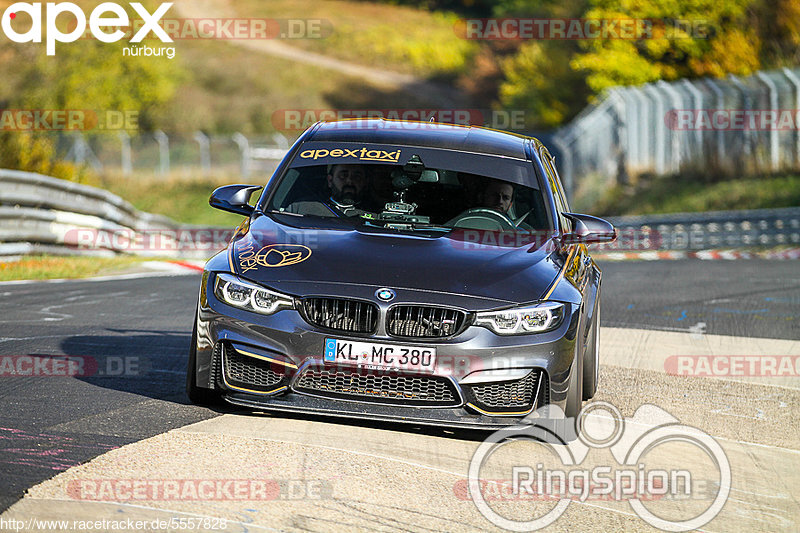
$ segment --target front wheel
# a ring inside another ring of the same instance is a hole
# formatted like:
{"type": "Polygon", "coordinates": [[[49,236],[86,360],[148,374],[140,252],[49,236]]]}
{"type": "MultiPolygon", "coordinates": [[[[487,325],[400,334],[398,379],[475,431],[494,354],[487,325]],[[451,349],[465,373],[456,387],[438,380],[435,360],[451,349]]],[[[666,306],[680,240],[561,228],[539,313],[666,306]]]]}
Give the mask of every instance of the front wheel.
{"type": "Polygon", "coordinates": [[[583,376],[583,400],[589,400],[594,397],[599,383],[599,342],[600,302],[598,300],[590,331],[588,336],[586,350],[584,355],[583,376]]]}
{"type": "Polygon", "coordinates": [[[571,372],[570,382],[565,410],[565,417],[577,419],[580,414],[582,408],[583,390],[583,366],[581,358],[576,355],[574,362],[574,367],[571,372]]]}
{"type": "Polygon", "coordinates": [[[222,404],[222,399],[217,391],[210,389],[199,387],[196,380],[197,374],[197,317],[195,317],[191,340],[187,369],[186,384],[186,393],[192,403],[197,405],[210,406],[222,404]]]}
{"type": "Polygon", "coordinates": [[[582,408],[582,363],[577,354],[573,362],[573,367],[570,372],[570,377],[566,403],[562,420],[558,414],[547,423],[552,424],[552,429],[559,440],[564,444],[568,443],[577,439],[580,432],[579,419],[582,408]]]}

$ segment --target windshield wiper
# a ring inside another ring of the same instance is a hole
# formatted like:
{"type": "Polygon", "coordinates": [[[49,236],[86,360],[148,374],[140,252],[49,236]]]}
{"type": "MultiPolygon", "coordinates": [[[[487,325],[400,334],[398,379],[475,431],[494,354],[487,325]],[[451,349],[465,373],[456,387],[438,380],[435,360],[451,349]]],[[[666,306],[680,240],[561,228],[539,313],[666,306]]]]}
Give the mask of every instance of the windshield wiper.
{"type": "Polygon", "coordinates": [[[394,218],[384,218],[377,215],[373,217],[366,217],[362,216],[363,223],[368,226],[409,231],[425,231],[450,232],[453,228],[432,224],[428,221],[410,220],[405,220],[394,218]]]}
{"type": "Polygon", "coordinates": [[[268,213],[282,215],[287,215],[297,217],[305,217],[305,215],[299,213],[295,213],[286,211],[281,211],[273,209],[266,212],[268,213]]]}

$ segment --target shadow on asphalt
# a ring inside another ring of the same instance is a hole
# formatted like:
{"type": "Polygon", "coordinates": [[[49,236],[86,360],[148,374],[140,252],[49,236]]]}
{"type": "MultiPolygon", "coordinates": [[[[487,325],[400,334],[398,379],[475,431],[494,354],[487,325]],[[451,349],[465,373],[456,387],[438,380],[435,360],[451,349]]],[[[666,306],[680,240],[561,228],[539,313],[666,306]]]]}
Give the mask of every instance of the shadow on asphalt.
{"type": "Polygon", "coordinates": [[[185,375],[190,339],[190,332],[125,329],[109,329],[107,335],[78,335],[65,338],[60,345],[64,354],[75,361],[73,365],[81,365],[75,378],[96,386],[135,394],[155,399],[183,404],[190,404],[185,392],[185,375]]]}
{"type": "MultiPolygon", "coordinates": [[[[191,334],[182,332],[130,329],[107,329],[108,335],[78,335],[63,339],[61,347],[64,354],[82,366],[82,373],[75,377],[95,386],[185,405],[191,404],[185,393],[185,376],[191,334]]],[[[226,404],[206,407],[217,414],[232,413],[246,415],[335,423],[344,427],[349,426],[404,432],[464,440],[483,441],[491,431],[444,428],[414,424],[334,417],[299,413],[264,412],[226,404]]]]}

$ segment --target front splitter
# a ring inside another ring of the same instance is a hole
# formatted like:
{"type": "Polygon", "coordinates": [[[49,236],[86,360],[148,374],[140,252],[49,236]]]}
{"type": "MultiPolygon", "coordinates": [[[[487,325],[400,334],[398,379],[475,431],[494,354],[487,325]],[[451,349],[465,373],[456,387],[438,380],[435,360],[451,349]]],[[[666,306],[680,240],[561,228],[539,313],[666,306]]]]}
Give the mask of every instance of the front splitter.
{"type": "Polygon", "coordinates": [[[223,397],[228,402],[237,406],[248,407],[260,410],[322,415],[355,419],[384,421],[431,426],[483,430],[495,430],[517,425],[521,427],[522,418],[514,417],[493,417],[471,414],[460,408],[423,408],[374,404],[363,402],[318,398],[301,394],[273,397],[260,401],[250,395],[232,392],[226,392],[223,397]]]}

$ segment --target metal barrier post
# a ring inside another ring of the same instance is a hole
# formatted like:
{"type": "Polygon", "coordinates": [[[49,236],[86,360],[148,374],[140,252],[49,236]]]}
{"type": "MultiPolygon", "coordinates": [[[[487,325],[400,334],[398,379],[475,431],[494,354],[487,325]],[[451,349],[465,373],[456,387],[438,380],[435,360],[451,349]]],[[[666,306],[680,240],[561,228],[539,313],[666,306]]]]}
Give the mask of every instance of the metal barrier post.
{"type": "Polygon", "coordinates": [[[121,146],[121,150],[120,154],[121,158],[121,167],[123,175],[127,177],[131,175],[132,171],[132,159],[130,137],[128,133],[124,131],[121,131],[117,133],[121,146]]]}
{"type": "MultiPolygon", "coordinates": [[[[724,109],[725,105],[723,92],[719,85],[712,79],[709,78],[704,81],[715,95],[716,99],[716,108],[720,110],[724,109]]],[[[724,130],[721,128],[716,128],[716,147],[718,164],[722,167],[722,161],[724,161],[725,153],[724,130]]]]}
{"type": "Polygon", "coordinates": [[[656,126],[655,142],[653,147],[655,154],[655,173],[662,176],[666,170],[665,130],[666,126],[664,119],[664,107],[661,93],[653,85],[647,84],[644,88],[653,98],[655,105],[657,119],[651,122],[656,126]]]}
{"type": "MultiPolygon", "coordinates": [[[[670,167],[672,172],[679,172],[681,167],[682,161],[679,134],[677,130],[673,127],[670,134],[671,156],[671,163],[670,167]]],[[[682,104],[682,99],[679,93],[673,87],[662,80],[657,82],[657,86],[672,98],[672,104],[675,110],[679,110],[682,104]]],[[[665,115],[660,115],[659,120],[666,125],[665,119],[665,115]]]]}
{"type": "MultiPolygon", "coordinates": [[[[700,113],[703,103],[703,94],[695,87],[693,83],[687,80],[683,80],[682,84],[692,96],[693,101],[694,113],[700,113]]],[[[701,162],[704,156],[703,132],[695,126],[693,134],[695,143],[695,148],[694,152],[697,156],[697,160],[692,162],[701,162]]],[[[692,150],[688,152],[692,155],[692,150]]]]}
{"type": "Polygon", "coordinates": [[[200,131],[196,131],[193,136],[193,139],[198,143],[200,151],[200,157],[201,167],[205,176],[210,175],[210,141],[208,137],[200,131]]]}
{"type": "MultiPolygon", "coordinates": [[[[791,70],[785,67],[781,71],[793,86],[795,91],[795,102],[794,106],[795,120],[797,120],[800,113],[800,78],[791,70]]],[[[800,167],[800,127],[796,124],[794,133],[795,139],[795,162],[796,166],[800,167]]]]}
{"type": "MultiPolygon", "coordinates": [[[[751,101],[747,87],[734,75],[729,75],[728,80],[736,86],[742,96],[742,106],[744,111],[748,111],[752,108],[751,101]]],[[[753,151],[752,142],[752,134],[750,129],[744,127],[743,134],[743,158],[744,162],[748,161],[753,151]]]]}
{"type": "Polygon", "coordinates": [[[241,159],[241,174],[243,179],[248,179],[250,175],[251,158],[249,140],[242,134],[238,132],[232,136],[232,140],[236,143],[240,151],[241,159]]]}
{"type": "MultiPolygon", "coordinates": [[[[773,126],[770,130],[769,134],[770,154],[770,167],[773,172],[779,169],[779,149],[778,132],[777,127],[773,126]]],[[[756,75],[768,88],[770,107],[773,113],[778,113],[778,90],[774,82],[762,72],[757,72],[756,75]]]]}
{"type": "Polygon", "coordinates": [[[167,135],[161,130],[154,131],[154,137],[159,146],[160,162],[159,171],[162,176],[165,176],[169,173],[170,167],[169,140],[167,135]]]}

